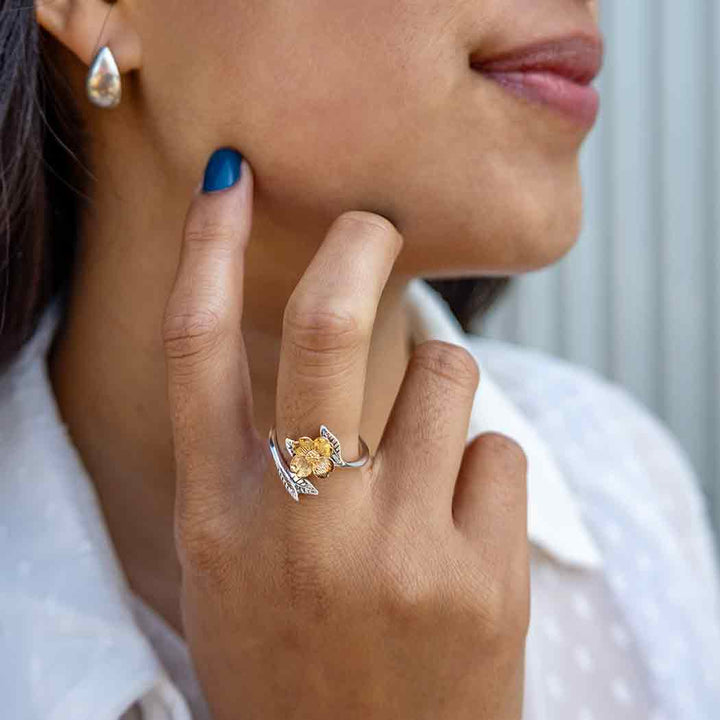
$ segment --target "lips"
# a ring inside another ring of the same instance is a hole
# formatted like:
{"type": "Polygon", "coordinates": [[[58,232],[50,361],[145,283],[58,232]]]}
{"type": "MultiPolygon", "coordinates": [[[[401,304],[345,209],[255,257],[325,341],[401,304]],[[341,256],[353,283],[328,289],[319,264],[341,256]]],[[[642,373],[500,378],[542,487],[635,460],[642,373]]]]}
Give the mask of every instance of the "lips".
{"type": "Polygon", "coordinates": [[[602,68],[603,56],[603,43],[600,37],[582,35],[537,44],[487,58],[477,51],[470,56],[470,67],[486,78],[494,81],[510,92],[524,99],[549,106],[587,128],[594,123],[599,109],[599,96],[591,84],[602,68]]]}

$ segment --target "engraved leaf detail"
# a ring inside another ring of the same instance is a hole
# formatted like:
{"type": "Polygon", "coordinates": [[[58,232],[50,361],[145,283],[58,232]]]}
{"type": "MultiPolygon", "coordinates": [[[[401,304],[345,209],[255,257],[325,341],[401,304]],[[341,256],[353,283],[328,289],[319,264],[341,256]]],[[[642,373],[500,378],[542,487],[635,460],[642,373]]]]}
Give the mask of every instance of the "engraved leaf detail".
{"type": "Polygon", "coordinates": [[[318,495],[318,491],[312,483],[305,478],[294,478],[297,492],[305,494],[318,495]]]}
{"type": "Polygon", "coordinates": [[[329,441],[333,448],[333,460],[337,463],[342,464],[343,462],[340,443],[338,439],[333,434],[325,425],[321,425],[319,433],[329,441]]]}
{"type": "Polygon", "coordinates": [[[284,486],[287,491],[295,501],[299,502],[298,490],[292,480],[282,469],[278,468],[278,472],[279,476],[282,481],[284,486]]]}

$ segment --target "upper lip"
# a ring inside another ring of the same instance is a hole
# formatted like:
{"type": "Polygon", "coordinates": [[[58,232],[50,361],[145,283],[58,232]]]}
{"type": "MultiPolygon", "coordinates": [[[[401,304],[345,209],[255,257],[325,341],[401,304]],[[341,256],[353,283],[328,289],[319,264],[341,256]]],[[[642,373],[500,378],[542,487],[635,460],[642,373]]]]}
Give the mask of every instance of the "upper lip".
{"type": "Polygon", "coordinates": [[[499,53],[491,57],[484,57],[482,51],[473,52],[470,57],[470,64],[473,69],[485,73],[492,74],[516,72],[543,72],[556,74],[578,84],[589,85],[598,75],[602,67],[604,50],[602,36],[590,34],[576,34],[568,37],[541,42],[499,53]]]}

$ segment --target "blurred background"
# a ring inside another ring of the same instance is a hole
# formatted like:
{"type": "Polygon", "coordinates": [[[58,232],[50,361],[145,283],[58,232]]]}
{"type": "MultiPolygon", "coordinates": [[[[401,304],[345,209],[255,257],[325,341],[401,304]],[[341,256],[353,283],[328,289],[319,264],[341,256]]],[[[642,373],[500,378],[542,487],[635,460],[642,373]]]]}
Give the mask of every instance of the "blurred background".
{"type": "Polygon", "coordinates": [[[661,418],[679,438],[695,467],[709,502],[717,538],[720,531],[720,214],[720,3],[715,0],[600,0],[607,46],[606,64],[598,85],[604,99],[601,119],[584,151],[583,164],[586,204],[585,229],[576,247],[553,268],[518,278],[505,299],[477,330],[485,335],[537,347],[589,367],[620,383],[661,418]]]}

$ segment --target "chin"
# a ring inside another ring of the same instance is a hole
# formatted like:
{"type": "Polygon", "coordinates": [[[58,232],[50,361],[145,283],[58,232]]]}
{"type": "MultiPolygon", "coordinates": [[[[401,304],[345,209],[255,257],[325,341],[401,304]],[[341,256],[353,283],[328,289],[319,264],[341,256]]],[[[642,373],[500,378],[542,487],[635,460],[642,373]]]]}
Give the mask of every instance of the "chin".
{"type": "Polygon", "coordinates": [[[582,224],[582,189],[577,173],[563,181],[550,173],[540,187],[523,186],[520,192],[517,185],[492,193],[495,201],[478,202],[477,197],[462,198],[458,193],[450,195],[446,206],[437,195],[397,216],[403,220],[396,224],[405,238],[405,247],[396,265],[397,271],[434,278],[516,275],[541,269],[555,263],[564,257],[577,242],[582,224]]]}
{"type": "Polygon", "coordinates": [[[579,237],[582,225],[582,191],[579,181],[561,192],[559,188],[554,197],[544,198],[541,202],[531,203],[527,196],[518,203],[516,216],[508,218],[507,230],[502,239],[503,243],[508,247],[508,254],[498,263],[505,274],[515,274],[539,270],[554,264],[562,259],[575,245],[579,237]]]}

